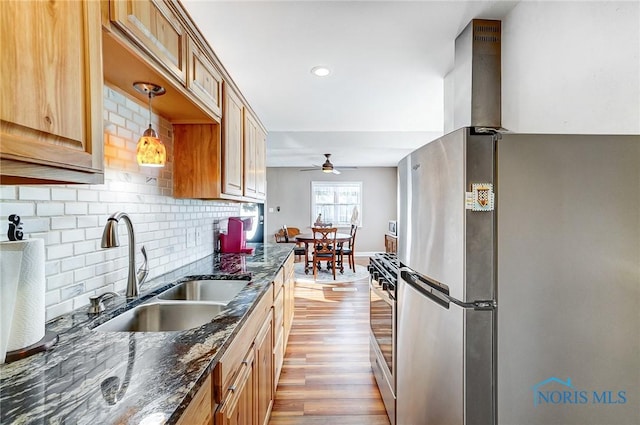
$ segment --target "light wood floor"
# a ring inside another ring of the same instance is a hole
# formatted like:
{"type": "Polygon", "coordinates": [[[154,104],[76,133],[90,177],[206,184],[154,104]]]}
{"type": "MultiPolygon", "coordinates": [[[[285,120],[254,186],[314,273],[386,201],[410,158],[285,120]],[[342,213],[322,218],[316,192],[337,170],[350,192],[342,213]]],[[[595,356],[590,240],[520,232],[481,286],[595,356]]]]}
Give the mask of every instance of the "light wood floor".
{"type": "MultiPolygon", "coordinates": [[[[369,361],[368,280],[358,282],[345,284],[296,284],[295,315],[282,370],[269,425],[390,425],[371,370],[369,361]],[[333,288],[358,289],[355,291],[333,291],[333,288]]],[[[358,258],[357,264],[368,265],[368,259],[358,258]]]]}

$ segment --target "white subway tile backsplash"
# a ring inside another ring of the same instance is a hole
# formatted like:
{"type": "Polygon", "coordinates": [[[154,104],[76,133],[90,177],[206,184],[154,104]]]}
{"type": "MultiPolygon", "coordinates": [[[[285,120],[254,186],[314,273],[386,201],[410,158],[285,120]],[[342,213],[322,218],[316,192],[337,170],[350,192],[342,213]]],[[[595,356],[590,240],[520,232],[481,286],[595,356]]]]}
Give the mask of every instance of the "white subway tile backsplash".
{"type": "MultiPolygon", "coordinates": [[[[60,260],[61,269],[63,272],[70,271],[74,271],[77,269],[84,267],[84,256],[74,256],[76,257],[71,257],[60,260]]],[[[75,279],[75,274],[74,277],[75,279]]]]}
{"type": "Polygon", "coordinates": [[[51,188],[51,199],[55,201],[75,201],[77,196],[77,192],[75,189],[61,188],[51,188]]]}
{"type": "Polygon", "coordinates": [[[51,200],[51,191],[49,187],[29,186],[22,186],[18,188],[19,196],[19,200],[51,200]]]}
{"type": "Polygon", "coordinates": [[[0,199],[5,200],[12,200],[17,199],[17,187],[15,186],[0,186],[0,199]]]}
{"type": "Polygon", "coordinates": [[[94,240],[88,240],[90,241],[78,242],[73,244],[73,251],[74,255],[79,255],[86,254],[94,252],[97,248],[97,245],[101,242],[94,240]]]}
{"type": "Polygon", "coordinates": [[[98,201],[98,191],[96,190],[78,190],[77,193],[77,200],[79,201],[90,202],[94,202],[98,201]]]}
{"type": "Polygon", "coordinates": [[[64,232],[61,232],[61,237],[62,243],[75,242],[79,241],[83,241],[85,237],[85,233],[83,229],[77,229],[73,230],[69,230],[64,232]]]}
{"type": "MultiPolygon", "coordinates": [[[[109,215],[117,211],[127,212],[132,219],[136,235],[136,254],[140,265],[140,249],[143,243],[149,256],[150,279],[213,253],[212,224],[214,219],[239,214],[239,205],[230,203],[172,198],[172,157],[171,123],[156,114],[152,116],[153,126],[159,133],[167,148],[169,160],[163,169],[140,168],[136,163],[135,154],[137,139],[148,125],[148,113],[145,107],[108,86],[104,86],[105,130],[105,183],[100,185],[60,185],[0,186],[0,215],[19,214],[30,237],[45,239],[46,255],[45,270],[47,282],[46,299],[46,318],[50,319],[87,304],[89,296],[112,290],[124,292],[128,271],[128,253],[126,225],[119,230],[121,248],[101,249],[100,243],[104,226],[109,215]],[[200,227],[203,231],[203,244],[186,248],[186,227],[200,227]]],[[[6,240],[6,232],[0,234],[0,240],[6,240]]]]}
{"type": "Polygon", "coordinates": [[[128,104],[131,103],[127,101],[127,104],[123,105],[119,105],[117,112],[119,116],[120,117],[127,120],[131,120],[133,119],[134,111],[128,108],[128,104]]]}
{"type": "Polygon", "coordinates": [[[90,266],[88,267],[79,267],[74,270],[74,281],[77,281],[75,282],[86,280],[94,277],[95,275],[95,268],[94,266],[90,266]]]}
{"type": "Polygon", "coordinates": [[[68,202],[70,203],[65,203],[65,214],[68,215],[86,215],[88,211],[88,204],[84,202],[68,202]]]}
{"type": "Polygon", "coordinates": [[[89,211],[88,213],[92,215],[104,215],[108,214],[108,205],[107,205],[103,203],[97,202],[95,203],[90,203],[89,206],[89,211]]]}
{"type": "Polygon", "coordinates": [[[36,208],[36,214],[39,216],[59,216],[64,214],[64,203],[55,202],[40,202],[42,203],[37,203],[36,208]]]}
{"type": "Polygon", "coordinates": [[[47,260],[59,259],[69,257],[73,255],[73,244],[59,244],[61,245],[47,246],[46,251],[47,260]]]}
{"type": "Polygon", "coordinates": [[[74,279],[73,272],[66,272],[62,273],[52,276],[47,276],[47,289],[51,290],[69,286],[75,283],[74,279]]]}
{"type": "Polygon", "coordinates": [[[50,320],[56,317],[69,312],[73,310],[73,300],[67,300],[57,304],[52,305],[46,307],[46,320],[50,320]]]}
{"type": "MultiPolygon", "coordinates": [[[[34,203],[2,202],[0,205],[0,213],[2,217],[7,217],[12,214],[17,214],[22,218],[34,216],[36,207],[34,203]]],[[[5,232],[1,232],[0,237],[5,238],[2,240],[7,240],[5,232]]]]}
{"type": "Polygon", "coordinates": [[[78,217],[77,218],[77,227],[80,228],[84,228],[95,227],[99,225],[99,221],[97,216],[80,216],[78,217]]]}
{"type": "Polygon", "coordinates": [[[45,306],[48,306],[59,303],[61,299],[60,296],[60,292],[59,290],[56,290],[52,291],[47,291],[45,294],[45,306]]]}
{"type": "Polygon", "coordinates": [[[77,224],[75,217],[62,216],[58,217],[51,217],[51,229],[57,230],[68,229],[75,229],[77,224]]]}
{"type": "Polygon", "coordinates": [[[33,232],[47,232],[50,227],[50,220],[46,218],[28,217],[30,218],[25,218],[21,220],[23,224],[23,232],[26,234],[33,232]]]}

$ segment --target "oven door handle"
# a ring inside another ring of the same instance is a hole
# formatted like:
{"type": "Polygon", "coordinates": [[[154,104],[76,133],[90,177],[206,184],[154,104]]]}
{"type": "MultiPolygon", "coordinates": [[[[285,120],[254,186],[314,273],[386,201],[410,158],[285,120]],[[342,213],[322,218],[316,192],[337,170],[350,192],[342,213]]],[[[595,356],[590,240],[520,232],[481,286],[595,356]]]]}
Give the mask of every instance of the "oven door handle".
{"type": "Polygon", "coordinates": [[[383,290],[373,283],[374,281],[375,280],[371,280],[369,285],[372,291],[379,297],[384,301],[391,306],[393,306],[394,301],[393,299],[388,292],[383,290]]]}

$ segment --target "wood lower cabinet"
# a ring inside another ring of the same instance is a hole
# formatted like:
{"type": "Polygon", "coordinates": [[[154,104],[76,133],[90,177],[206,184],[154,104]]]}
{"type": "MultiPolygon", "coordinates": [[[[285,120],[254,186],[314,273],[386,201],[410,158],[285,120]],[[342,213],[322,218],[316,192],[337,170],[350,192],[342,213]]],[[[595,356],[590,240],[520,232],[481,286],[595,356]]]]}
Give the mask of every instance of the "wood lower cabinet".
{"type": "Polygon", "coordinates": [[[176,425],[212,425],[212,379],[209,375],[185,411],[178,421],[176,425]]]}
{"type": "Polygon", "coordinates": [[[216,414],[216,425],[248,425],[254,423],[254,358],[254,348],[252,346],[247,353],[236,375],[236,379],[227,391],[224,402],[221,406],[216,414]]]}
{"type": "Polygon", "coordinates": [[[254,371],[255,379],[255,389],[256,398],[255,402],[256,406],[256,418],[254,423],[257,425],[267,425],[269,420],[274,398],[273,383],[274,377],[272,349],[272,336],[273,330],[271,318],[269,317],[256,338],[255,343],[255,366],[254,371]]]}
{"type": "Polygon", "coordinates": [[[385,252],[390,253],[397,253],[397,237],[391,235],[385,234],[385,252]]]}
{"type": "Polygon", "coordinates": [[[284,299],[283,306],[284,310],[283,314],[284,336],[284,347],[286,347],[291,329],[294,315],[294,297],[295,285],[294,262],[294,257],[292,253],[285,262],[284,267],[284,299]]]}
{"type": "Polygon", "coordinates": [[[63,183],[103,183],[103,123],[102,102],[103,92],[100,2],[88,1],[56,1],[38,2],[0,1],[0,35],[2,54],[0,66],[0,184],[63,183]],[[35,28],[46,40],[34,35],[35,28]]]}

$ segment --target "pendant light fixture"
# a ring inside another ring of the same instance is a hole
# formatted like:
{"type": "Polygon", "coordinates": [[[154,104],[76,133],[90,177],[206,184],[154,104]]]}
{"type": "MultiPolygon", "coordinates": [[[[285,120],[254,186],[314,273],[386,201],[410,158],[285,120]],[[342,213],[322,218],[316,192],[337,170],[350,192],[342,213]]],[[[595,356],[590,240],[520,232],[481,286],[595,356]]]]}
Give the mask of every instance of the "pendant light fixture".
{"type": "Polygon", "coordinates": [[[140,166],[151,167],[164,167],[166,160],[166,150],[164,145],[158,137],[156,131],[152,128],[151,121],[151,99],[156,96],[161,96],[167,92],[164,88],[156,84],[143,82],[135,82],[133,85],[137,91],[148,96],[149,122],[149,127],[143,134],[138,141],[136,151],[137,162],[140,166]]]}

